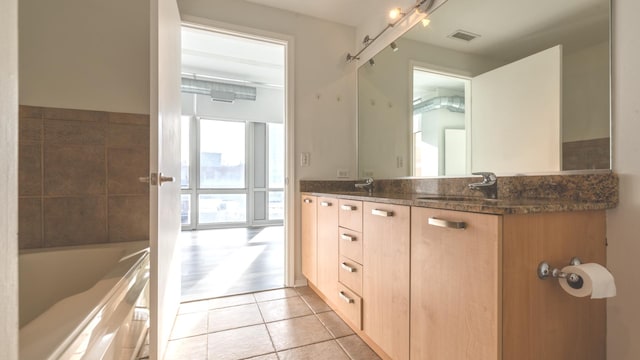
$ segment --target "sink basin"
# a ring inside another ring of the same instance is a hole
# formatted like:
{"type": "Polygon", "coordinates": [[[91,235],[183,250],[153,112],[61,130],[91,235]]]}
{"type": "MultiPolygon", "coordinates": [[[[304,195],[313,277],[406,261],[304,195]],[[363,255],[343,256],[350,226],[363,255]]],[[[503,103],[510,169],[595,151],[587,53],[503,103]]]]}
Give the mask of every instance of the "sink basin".
{"type": "Polygon", "coordinates": [[[459,202],[497,202],[497,199],[488,199],[477,197],[464,196],[446,195],[428,195],[424,196],[420,196],[415,199],[422,200],[444,201],[459,202]]]}

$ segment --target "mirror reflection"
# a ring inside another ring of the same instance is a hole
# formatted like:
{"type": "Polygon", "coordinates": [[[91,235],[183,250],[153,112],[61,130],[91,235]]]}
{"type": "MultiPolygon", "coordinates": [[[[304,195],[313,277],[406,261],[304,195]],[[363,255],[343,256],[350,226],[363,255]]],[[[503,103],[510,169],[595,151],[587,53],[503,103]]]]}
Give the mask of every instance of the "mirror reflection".
{"type": "Polygon", "coordinates": [[[359,176],[385,178],[409,176],[458,176],[477,171],[493,171],[500,174],[555,172],[567,170],[610,169],[609,0],[526,1],[522,0],[449,0],[430,15],[428,24],[420,22],[358,69],[358,120],[359,176]]]}

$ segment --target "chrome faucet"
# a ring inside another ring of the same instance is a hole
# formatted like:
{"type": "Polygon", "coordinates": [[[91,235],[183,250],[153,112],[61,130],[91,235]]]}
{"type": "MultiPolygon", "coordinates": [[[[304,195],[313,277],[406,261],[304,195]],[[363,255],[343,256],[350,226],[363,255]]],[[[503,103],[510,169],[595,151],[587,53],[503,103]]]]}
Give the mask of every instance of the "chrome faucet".
{"type": "Polygon", "coordinates": [[[370,177],[366,179],[365,178],[365,183],[356,183],[355,186],[357,188],[363,189],[367,190],[369,195],[371,195],[373,191],[373,186],[374,180],[370,177]]]}
{"type": "Polygon", "coordinates": [[[472,183],[467,186],[472,190],[481,191],[485,196],[485,198],[493,199],[497,199],[497,178],[495,174],[491,172],[476,172],[472,175],[479,175],[483,177],[483,181],[478,183],[472,183]]]}

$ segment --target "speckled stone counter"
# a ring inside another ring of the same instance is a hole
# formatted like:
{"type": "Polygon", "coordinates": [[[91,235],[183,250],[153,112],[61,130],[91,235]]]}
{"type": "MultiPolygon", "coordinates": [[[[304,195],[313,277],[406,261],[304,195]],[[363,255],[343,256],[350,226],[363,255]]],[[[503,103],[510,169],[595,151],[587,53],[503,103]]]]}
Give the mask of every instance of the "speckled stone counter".
{"type": "Polygon", "coordinates": [[[411,178],[374,180],[374,192],[370,195],[365,191],[356,189],[355,184],[363,181],[340,181],[300,180],[300,192],[321,196],[331,196],[348,199],[453,210],[495,214],[521,214],[545,212],[601,210],[614,208],[618,201],[618,177],[610,171],[596,171],[598,172],[561,175],[519,176],[498,176],[498,199],[483,199],[482,194],[468,188],[468,184],[481,181],[481,177],[439,178],[411,178]]]}

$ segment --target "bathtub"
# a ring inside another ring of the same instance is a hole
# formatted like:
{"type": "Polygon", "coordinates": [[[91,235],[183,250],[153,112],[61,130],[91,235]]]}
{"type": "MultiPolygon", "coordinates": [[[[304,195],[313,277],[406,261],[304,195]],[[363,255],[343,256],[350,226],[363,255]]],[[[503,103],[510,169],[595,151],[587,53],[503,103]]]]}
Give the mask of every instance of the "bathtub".
{"type": "Polygon", "coordinates": [[[148,327],[148,303],[149,257],[148,242],[142,242],[68,247],[21,251],[19,255],[19,309],[20,329],[19,333],[20,359],[30,360],[43,359],[133,359],[142,343],[148,327]]]}

